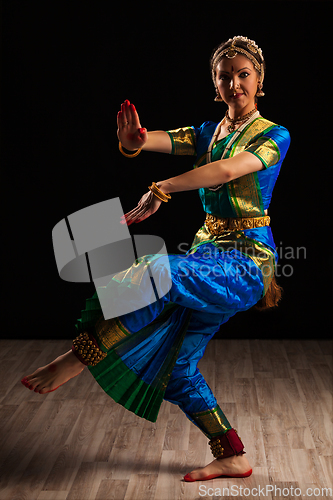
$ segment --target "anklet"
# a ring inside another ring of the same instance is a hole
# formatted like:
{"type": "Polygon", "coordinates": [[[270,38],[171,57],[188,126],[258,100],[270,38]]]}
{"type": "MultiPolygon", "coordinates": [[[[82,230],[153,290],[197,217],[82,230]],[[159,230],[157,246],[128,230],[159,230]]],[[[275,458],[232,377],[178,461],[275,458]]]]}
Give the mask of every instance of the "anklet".
{"type": "Polygon", "coordinates": [[[83,364],[91,366],[95,366],[107,356],[107,353],[103,352],[98,346],[96,341],[86,332],[81,334],[73,340],[73,344],[72,349],[73,352],[83,364]]]}
{"type": "Polygon", "coordinates": [[[213,456],[216,458],[226,458],[231,456],[245,453],[243,450],[244,446],[238,435],[236,430],[232,428],[228,430],[225,434],[222,434],[211,439],[209,442],[213,456]]]}

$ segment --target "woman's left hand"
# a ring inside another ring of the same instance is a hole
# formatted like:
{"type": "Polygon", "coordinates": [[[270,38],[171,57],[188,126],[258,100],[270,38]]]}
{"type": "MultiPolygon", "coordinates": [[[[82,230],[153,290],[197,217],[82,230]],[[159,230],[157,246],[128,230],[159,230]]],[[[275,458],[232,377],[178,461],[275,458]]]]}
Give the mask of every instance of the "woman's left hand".
{"type": "Polygon", "coordinates": [[[149,190],[148,193],[144,194],[140,200],[136,208],[125,214],[121,219],[121,223],[123,224],[127,223],[127,226],[129,226],[133,223],[138,223],[144,220],[156,212],[161,205],[162,201],[158,198],[149,190]]]}

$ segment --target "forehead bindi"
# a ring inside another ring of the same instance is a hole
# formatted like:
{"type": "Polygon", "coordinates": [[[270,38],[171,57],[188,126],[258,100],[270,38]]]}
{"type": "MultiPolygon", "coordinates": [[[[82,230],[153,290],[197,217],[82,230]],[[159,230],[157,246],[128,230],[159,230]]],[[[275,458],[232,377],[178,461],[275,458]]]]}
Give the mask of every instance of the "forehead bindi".
{"type": "Polygon", "coordinates": [[[245,67],[251,71],[254,69],[252,62],[244,56],[239,54],[237,54],[237,56],[232,61],[224,56],[218,64],[216,68],[217,71],[229,73],[236,73],[240,71],[241,69],[245,67]]]}

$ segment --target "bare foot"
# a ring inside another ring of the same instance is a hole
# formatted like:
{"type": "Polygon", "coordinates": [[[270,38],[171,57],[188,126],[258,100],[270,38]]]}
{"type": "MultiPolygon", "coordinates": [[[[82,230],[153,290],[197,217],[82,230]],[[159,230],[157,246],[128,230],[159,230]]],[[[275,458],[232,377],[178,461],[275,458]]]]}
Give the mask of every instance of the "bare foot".
{"type": "Polygon", "coordinates": [[[223,476],[236,477],[246,477],[251,475],[252,471],[251,467],[247,459],[244,455],[238,455],[225,458],[216,459],[209,464],[203,468],[197,469],[188,474],[184,477],[185,481],[191,482],[194,481],[212,479],[215,477],[223,476]]]}
{"type": "Polygon", "coordinates": [[[57,358],[49,364],[36,370],[33,374],[24,377],[21,381],[23,385],[37,393],[43,394],[54,391],[60,386],[67,382],[70,379],[81,373],[85,366],[74,354],[71,350],[57,358]]]}

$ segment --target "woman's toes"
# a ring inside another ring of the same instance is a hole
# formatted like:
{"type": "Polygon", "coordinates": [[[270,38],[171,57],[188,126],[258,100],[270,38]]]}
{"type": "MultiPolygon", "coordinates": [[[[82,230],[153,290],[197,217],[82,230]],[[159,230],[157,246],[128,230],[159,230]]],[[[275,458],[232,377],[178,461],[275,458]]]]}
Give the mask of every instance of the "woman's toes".
{"type": "Polygon", "coordinates": [[[78,360],[71,350],[59,357],[51,363],[43,367],[39,368],[32,374],[24,377],[21,381],[21,383],[31,390],[37,393],[44,394],[55,391],[59,387],[78,374],[84,369],[84,365],[80,362],[78,360]]]}
{"type": "Polygon", "coordinates": [[[21,381],[21,382],[24,386],[28,388],[30,387],[30,383],[27,378],[28,377],[24,377],[21,381]]]}
{"type": "Polygon", "coordinates": [[[192,482],[196,481],[196,480],[192,478],[190,473],[189,473],[184,476],[184,480],[187,482],[192,482]]]}
{"type": "Polygon", "coordinates": [[[200,476],[200,470],[195,470],[185,475],[184,479],[189,482],[196,481],[200,476]]]}
{"type": "Polygon", "coordinates": [[[38,384],[39,383],[35,380],[37,379],[29,378],[31,379],[27,378],[30,376],[25,376],[21,381],[21,382],[24,386],[30,390],[35,390],[38,384]]]}

